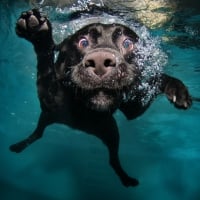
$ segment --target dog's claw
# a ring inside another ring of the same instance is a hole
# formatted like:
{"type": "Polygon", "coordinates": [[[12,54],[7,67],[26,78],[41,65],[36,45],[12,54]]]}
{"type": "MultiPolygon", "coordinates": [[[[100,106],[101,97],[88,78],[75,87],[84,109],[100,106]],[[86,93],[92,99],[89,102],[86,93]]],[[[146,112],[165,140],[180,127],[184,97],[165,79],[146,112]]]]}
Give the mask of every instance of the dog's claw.
{"type": "Polygon", "coordinates": [[[177,102],[176,101],[176,96],[174,94],[173,99],[173,103],[177,102]]]}

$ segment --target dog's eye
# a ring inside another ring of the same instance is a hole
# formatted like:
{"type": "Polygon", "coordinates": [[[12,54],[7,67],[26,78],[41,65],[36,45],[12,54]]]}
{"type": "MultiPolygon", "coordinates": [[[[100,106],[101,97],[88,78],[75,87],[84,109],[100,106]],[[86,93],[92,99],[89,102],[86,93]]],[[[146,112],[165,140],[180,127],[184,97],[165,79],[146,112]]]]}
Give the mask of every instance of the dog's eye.
{"type": "Polygon", "coordinates": [[[132,40],[128,39],[125,39],[122,44],[125,49],[128,50],[132,50],[134,48],[134,44],[132,40]]]}
{"type": "Polygon", "coordinates": [[[89,45],[89,41],[85,38],[82,38],[80,39],[78,44],[80,48],[85,48],[89,45]]]}

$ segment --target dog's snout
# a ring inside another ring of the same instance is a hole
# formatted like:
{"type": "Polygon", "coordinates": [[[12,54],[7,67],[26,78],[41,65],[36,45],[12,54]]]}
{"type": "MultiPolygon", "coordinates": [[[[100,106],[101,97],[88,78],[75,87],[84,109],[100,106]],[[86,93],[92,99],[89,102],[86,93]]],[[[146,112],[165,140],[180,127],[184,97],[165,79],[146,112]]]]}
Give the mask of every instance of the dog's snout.
{"type": "Polygon", "coordinates": [[[94,73],[99,76],[103,76],[104,75],[111,70],[111,68],[115,67],[116,65],[116,58],[115,54],[111,52],[101,51],[97,51],[90,53],[85,57],[84,66],[87,67],[91,67],[94,73]]]}

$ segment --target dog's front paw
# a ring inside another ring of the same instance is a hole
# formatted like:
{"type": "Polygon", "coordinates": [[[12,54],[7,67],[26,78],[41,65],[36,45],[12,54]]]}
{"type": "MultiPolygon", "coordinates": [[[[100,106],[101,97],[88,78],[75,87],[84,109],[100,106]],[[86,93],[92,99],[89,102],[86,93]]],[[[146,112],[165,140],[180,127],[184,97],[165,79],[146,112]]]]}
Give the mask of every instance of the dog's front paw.
{"type": "Polygon", "coordinates": [[[41,14],[37,9],[33,9],[22,13],[16,24],[16,32],[19,37],[22,37],[32,42],[34,42],[34,40],[36,40],[40,37],[41,37],[45,38],[46,34],[47,36],[50,31],[51,33],[51,27],[50,23],[46,17],[41,15],[41,14]]]}
{"type": "Polygon", "coordinates": [[[188,90],[184,84],[179,80],[178,79],[174,79],[167,83],[167,84],[164,91],[167,96],[167,97],[170,101],[171,102],[175,105],[175,107],[183,109],[186,109],[190,107],[192,103],[192,99],[190,95],[189,94],[188,90]]]}

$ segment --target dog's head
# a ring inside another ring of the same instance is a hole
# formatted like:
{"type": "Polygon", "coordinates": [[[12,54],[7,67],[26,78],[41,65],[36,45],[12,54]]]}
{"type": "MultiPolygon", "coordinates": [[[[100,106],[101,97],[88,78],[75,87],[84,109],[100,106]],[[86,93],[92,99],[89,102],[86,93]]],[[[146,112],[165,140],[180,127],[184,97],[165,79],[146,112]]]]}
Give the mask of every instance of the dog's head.
{"type": "Polygon", "coordinates": [[[135,62],[134,56],[135,44],[139,37],[130,29],[122,25],[116,24],[107,25],[98,23],[96,24],[88,25],[77,32],[73,35],[63,41],[60,47],[60,51],[56,65],[57,77],[63,79],[66,87],[73,87],[77,98],[79,98],[85,105],[94,110],[101,111],[106,111],[118,107],[122,100],[122,93],[136,81],[139,71],[135,62]]]}

